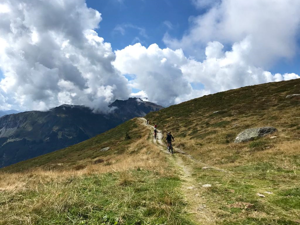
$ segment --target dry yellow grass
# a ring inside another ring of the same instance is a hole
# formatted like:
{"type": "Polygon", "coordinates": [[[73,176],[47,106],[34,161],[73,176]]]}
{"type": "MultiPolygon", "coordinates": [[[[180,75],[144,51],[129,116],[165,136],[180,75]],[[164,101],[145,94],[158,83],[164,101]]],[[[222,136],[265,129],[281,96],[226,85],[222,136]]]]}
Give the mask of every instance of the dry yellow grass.
{"type": "MultiPolygon", "coordinates": [[[[95,212],[95,203],[91,203],[85,198],[82,190],[86,187],[84,183],[91,179],[91,185],[96,185],[101,190],[103,185],[106,195],[110,196],[109,212],[117,213],[121,210],[128,211],[127,206],[124,209],[120,208],[123,204],[141,204],[145,206],[150,213],[157,212],[166,214],[167,220],[172,221],[172,224],[182,224],[182,222],[176,222],[174,215],[177,213],[177,208],[180,207],[178,195],[173,193],[173,187],[166,188],[162,189],[154,183],[155,179],[160,180],[172,176],[173,169],[167,169],[168,165],[166,157],[157,146],[148,141],[148,135],[145,135],[140,141],[133,143],[125,153],[120,155],[101,157],[101,163],[94,164],[93,162],[99,160],[96,158],[89,161],[83,161],[78,163],[86,165],[83,169],[72,169],[60,171],[55,170],[51,171],[47,171],[40,169],[33,171],[29,171],[22,173],[0,173],[0,192],[4,205],[0,206],[0,210],[4,213],[9,215],[0,219],[0,224],[6,224],[8,220],[12,224],[35,224],[35,222],[40,220],[39,215],[46,215],[49,211],[64,214],[75,207],[79,210],[90,212],[95,212]],[[152,200],[136,200],[131,189],[125,188],[142,184],[149,183],[149,189],[143,199],[147,199],[147,195],[154,195],[152,200]],[[117,176],[116,186],[110,188],[104,187],[109,184],[96,183],[102,174],[112,174],[113,178],[117,176]],[[140,175],[137,178],[137,171],[145,171],[144,174],[148,176],[146,183],[144,177],[140,175]],[[22,196],[27,195],[25,199],[17,200],[18,196],[22,196]],[[80,204],[86,204],[85,208],[81,208],[80,204]],[[36,196],[30,197],[31,191],[36,196]],[[3,196],[7,196],[6,200],[3,201],[3,196]]],[[[118,220],[118,224],[126,224],[126,219],[127,213],[121,213],[118,220]]],[[[101,209],[99,213],[105,214],[108,209],[103,210],[101,209]]],[[[69,224],[78,224],[70,218],[69,224]]],[[[150,216],[144,219],[156,219],[150,216]]],[[[87,198],[90,192],[86,192],[87,198]]],[[[94,224],[90,222],[87,224],[94,224]]]]}
{"type": "Polygon", "coordinates": [[[91,159],[77,162],[80,165],[85,165],[83,169],[71,168],[66,170],[60,171],[55,170],[51,171],[40,169],[36,169],[21,173],[10,173],[0,172],[0,191],[19,191],[26,188],[33,188],[34,186],[53,181],[59,182],[74,176],[78,176],[116,172],[122,172],[134,169],[142,169],[155,171],[162,174],[165,173],[166,163],[166,156],[152,143],[148,141],[148,136],[146,135],[138,141],[131,144],[128,151],[121,155],[117,155],[101,157],[101,163],[93,163],[100,158],[91,159]]]}
{"type": "MultiPolygon", "coordinates": [[[[0,191],[18,191],[33,185],[41,184],[53,181],[62,181],[70,177],[115,172],[127,171],[127,170],[140,168],[141,169],[153,170],[163,172],[165,166],[163,162],[166,160],[165,157],[154,144],[148,141],[148,131],[144,129],[140,129],[139,131],[142,137],[137,141],[132,143],[127,147],[128,149],[122,154],[116,154],[90,159],[81,160],[77,162],[76,166],[64,167],[64,170],[46,170],[42,168],[35,168],[19,173],[12,173],[0,172],[0,191]]],[[[52,167],[56,168],[63,165],[65,163],[57,163],[52,167]]]]}
{"type": "Polygon", "coordinates": [[[37,185],[50,182],[55,180],[57,182],[62,181],[71,177],[78,176],[106,173],[113,172],[120,172],[138,168],[143,169],[157,171],[160,173],[164,173],[165,169],[164,162],[166,157],[154,147],[152,146],[151,151],[147,150],[151,148],[145,148],[137,154],[131,155],[123,155],[112,157],[107,157],[108,159],[104,158],[104,162],[110,162],[106,166],[105,163],[97,164],[92,164],[87,165],[84,169],[80,170],[51,171],[47,171],[40,169],[33,171],[22,173],[0,173],[0,191],[19,191],[23,189],[31,188],[37,185]]]}

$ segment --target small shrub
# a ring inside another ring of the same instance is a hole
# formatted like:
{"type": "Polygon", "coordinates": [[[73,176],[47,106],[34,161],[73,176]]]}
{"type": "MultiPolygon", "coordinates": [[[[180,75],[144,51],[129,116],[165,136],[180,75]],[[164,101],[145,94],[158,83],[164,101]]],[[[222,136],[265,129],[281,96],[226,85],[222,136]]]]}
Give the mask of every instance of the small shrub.
{"type": "Polygon", "coordinates": [[[131,138],[128,133],[127,131],[125,135],[125,140],[127,140],[131,139],[131,138]]]}
{"type": "Polygon", "coordinates": [[[264,150],[266,147],[267,142],[263,140],[257,140],[255,141],[254,141],[249,144],[249,148],[253,150],[264,150]]]}
{"type": "Polygon", "coordinates": [[[231,123],[228,121],[220,121],[222,122],[215,123],[210,126],[215,127],[227,127],[225,126],[231,123]]]}
{"type": "Polygon", "coordinates": [[[121,186],[127,186],[133,183],[134,181],[133,176],[128,172],[121,172],[119,176],[119,183],[117,183],[121,186]]]}
{"type": "Polygon", "coordinates": [[[81,164],[76,166],[73,168],[76,170],[81,170],[86,168],[86,165],[81,164]]]}
{"type": "Polygon", "coordinates": [[[106,166],[108,166],[112,165],[112,162],[108,161],[107,161],[103,164],[106,166]]]}
{"type": "Polygon", "coordinates": [[[95,164],[103,163],[105,161],[102,159],[98,159],[94,161],[94,165],[95,164]]]}

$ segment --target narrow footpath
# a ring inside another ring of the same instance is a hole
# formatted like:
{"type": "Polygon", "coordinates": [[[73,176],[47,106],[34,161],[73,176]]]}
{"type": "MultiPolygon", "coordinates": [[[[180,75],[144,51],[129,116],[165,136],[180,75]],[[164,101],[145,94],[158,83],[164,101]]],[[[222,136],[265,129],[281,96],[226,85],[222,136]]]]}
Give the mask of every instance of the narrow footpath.
{"type": "MultiPolygon", "coordinates": [[[[183,151],[176,148],[174,148],[175,152],[172,156],[167,150],[167,146],[163,142],[163,136],[162,132],[158,129],[157,139],[153,138],[153,143],[157,145],[160,150],[167,154],[169,154],[169,158],[171,162],[178,171],[182,182],[181,191],[183,195],[185,202],[187,203],[185,211],[189,214],[195,223],[196,224],[211,225],[215,224],[215,219],[212,212],[210,210],[205,204],[205,200],[201,194],[202,191],[201,188],[203,186],[199,185],[193,176],[192,177],[193,171],[192,167],[188,164],[194,163],[190,156],[183,151]]],[[[145,126],[153,133],[154,127],[148,124],[145,118],[140,118],[145,126]]]]}

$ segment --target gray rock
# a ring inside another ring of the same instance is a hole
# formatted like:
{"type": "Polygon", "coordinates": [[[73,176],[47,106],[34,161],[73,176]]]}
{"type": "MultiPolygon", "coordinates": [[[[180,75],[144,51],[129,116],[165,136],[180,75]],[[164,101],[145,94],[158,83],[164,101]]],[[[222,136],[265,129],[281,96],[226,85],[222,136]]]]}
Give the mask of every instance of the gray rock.
{"type": "Polygon", "coordinates": [[[286,98],[300,97],[300,94],[290,94],[292,95],[287,95],[286,98]]]}
{"type": "Polygon", "coordinates": [[[262,193],[257,193],[257,197],[258,196],[262,198],[265,198],[265,195],[261,194],[262,193]]]}
{"type": "Polygon", "coordinates": [[[203,170],[212,169],[209,167],[202,167],[203,170]]]}
{"type": "Polygon", "coordinates": [[[239,133],[234,142],[237,143],[249,141],[254,139],[260,137],[270,134],[276,131],[277,131],[277,129],[273,127],[261,127],[259,128],[252,128],[244,130],[243,132],[239,133]]]}
{"type": "Polygon", "coordinates": [[[107,151],[111,148],[109,147],[104,147],[106,148],[103,148],[99,151],[107,151]]]}

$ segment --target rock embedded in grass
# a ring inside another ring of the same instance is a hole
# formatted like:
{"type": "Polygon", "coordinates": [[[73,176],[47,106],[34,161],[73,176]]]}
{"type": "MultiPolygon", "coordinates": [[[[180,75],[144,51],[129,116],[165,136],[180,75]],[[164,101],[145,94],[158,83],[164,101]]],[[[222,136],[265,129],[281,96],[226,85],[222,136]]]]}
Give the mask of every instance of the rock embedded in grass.
{"type": "Polygon", "coordinates": [[[212,169],[209,167],[202,167],[203,170],[212,169]]]}
{"type": "Polygon", "coordinates": [[[253,128],[247,129],[238,134],[234,142],[237,143],[245,142],[253,140],[256,138],[265,136],[266,135],[273,133],[277,131],[277,129],[273,127],[261,127],[259,128],[253,128]]]}
{"type": "Polygon", "coordinates": [[[106,148],[103,148],[99,151],[107,151],[111,148],[109,147],[104,147],[106,148]]]}
{"type": "Polygon", "coordinates": [[[258,196],[262,198],[265,198],[265,195],[261,194],[262,193],[257,193],[257,197],[258,196]]]}
{"type": "Polygon", "coordinates": [[[300,97],[300,94],[290,94],[292,95],[287,95],[286,98],[300,97]]]}

